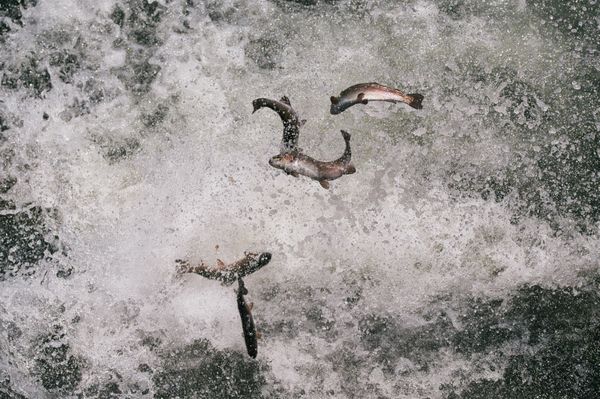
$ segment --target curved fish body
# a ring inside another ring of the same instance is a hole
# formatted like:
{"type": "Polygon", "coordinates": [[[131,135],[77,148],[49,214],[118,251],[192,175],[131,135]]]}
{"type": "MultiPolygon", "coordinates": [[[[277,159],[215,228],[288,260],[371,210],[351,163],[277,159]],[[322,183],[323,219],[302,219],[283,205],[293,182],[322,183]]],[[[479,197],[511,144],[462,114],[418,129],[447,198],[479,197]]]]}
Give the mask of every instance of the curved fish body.
{"type": "Polygon", "coordinates": [[[225,264],[221,261],[214,267],[208,266],[203,263],[194,266],[183,260],[175,260],[178,264],[178,273],[195,273],[207,278],[220,281],[224,285],[231,285],[239,278],[244,277],[255,272],[270,262],[272,254],[264,251],[263,253],[246,253],[244,258],[230,264],[225,264]]]}
{"type": "Polygon", "coordinates": [[[345,174],[351,174],[356,172],[355,168],[351,163],[350,134],[342,130],[342,134],[346,145],[345,152],[341,157],[334,161],[318,161],[311,157],[298,152],[292,152],[280,154],[273,157],[268,161],[270,165],[296,177],[299,175],[303,175],[319,182],[323,188],[329,189],[329,185],[328,181],[336,179],[345,174]]]}
{"type": "Polygon", "coordinates": [[[338,114],[350,107],[356,104],[368,104],[369,101],[382,101],[394,103],[403,102],[416,109],[422,109],[422,101],[424,97],[419,93],[406,94],[399,90],[394,88],[373,82],[369,83],[362,83],[354,85],[342,91],[338,97],[333,96],[329,98],[331,101],[330,114],[338,114]]]}
{"type": "Polygon", "coordinates": [[[260,98],[253,100],[253,113],[264,107],[274,110],[280,117],[284,126],[281,146],[282,153],[293,151],[297,149],[299,133],[299,127],[305,122],[300,120],[298,115],[292,107],[288,98],[285,95],[280,101],[264,98],[260,98]]]}
{"type": "Polygon", "coordinates": [[[238,309],[240,315],[245,343],[248,355],[253,358],[256,358],[257,354],[257,334],[251,311],[252,309],[252,304],[246,303],[244,296],[249,293],[245,287],[242,279],[238,277],[237,303],[238,309]]]}

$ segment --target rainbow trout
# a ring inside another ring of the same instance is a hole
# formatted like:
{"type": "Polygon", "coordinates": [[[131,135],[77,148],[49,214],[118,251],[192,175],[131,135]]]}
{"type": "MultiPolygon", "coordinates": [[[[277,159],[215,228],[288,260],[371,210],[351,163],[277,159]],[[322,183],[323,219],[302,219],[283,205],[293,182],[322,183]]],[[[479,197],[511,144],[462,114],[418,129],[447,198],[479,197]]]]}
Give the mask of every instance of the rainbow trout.
{"type": "Polygon", "coordinates": [[[350,133],[342,130],[341,132],[346,145],[344,154],[336,160],[327,162],[316,160],[299,152],[292,152],[284,153],[274,156],[269,160],[269,164],[276,168],[281,169],[295,177],[302,175],[306,176],[319,182],[323,188],[328,189],[330,185],[328,181],[336,179],[345,174],[352,174],[356,172],[355,168],[351,163],[350,133]]]}
{"type": "Polygon", "coordinates": [[[384,101],[394,103],[403,102],[416,109],[422,109],[422,105],[423,95],[416,93],[406,94],[399,90],[373,82],[369,83],[363,83],[354,85],[342,91],[338,97],[332,96],[330,98],[331,102],[330,113],[335,115],[340,113],[352,106],[356,104],[368,104],[369,101],[384,101]]]}
{"type": "Polygon", "coordinates": [[[272,254],[264,251],[263,253],[245,253],[245,257],[231,264],[225,264],[222,260],[217,260],[217,265],[213,267],[207,266],[202,262],[198,265],[194,266],[190,265],[188,261],[178,259],[176,262],[178,265],[178,274],[189,273],[195,273],[207,278],[220,281],[224,285],[230,285],[234,283],[236,279],[243,277],[255,272],[270,262],[272,254]]]}
{"type": "Polygon", "coordinates": [[[253,358],[256,358],[257,354],[257,334],[251,311],[253,306],[253,303],[246,303],[244,296],[248,294],[248,291],[245,287],[242,279],[238,278],[237,302],[238,310],[240,315],[245,343],[248,355],[253,358]]]}
{"type": "Polygon", "coordinates": [[[253,100],[253,113],[264,107],[274,110],[280,117],[284,125],[281,147],[281,152],[283,153],[293,151],[297,149],[299,134],[299,127],[303,125],[305,121],[300,119],[296,111],[292,108],[288,97],[284,96],[278,101],[265,98],[260,98],[253,100]]]}

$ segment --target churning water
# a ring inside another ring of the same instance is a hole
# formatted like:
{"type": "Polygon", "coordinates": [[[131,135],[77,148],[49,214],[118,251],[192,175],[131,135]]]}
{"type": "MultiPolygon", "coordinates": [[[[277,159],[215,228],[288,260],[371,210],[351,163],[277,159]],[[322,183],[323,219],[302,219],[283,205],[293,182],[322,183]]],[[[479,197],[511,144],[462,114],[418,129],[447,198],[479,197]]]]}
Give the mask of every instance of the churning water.
{"type": "Polygon", "coordinates": [[[0,13],[0,398],[465,398],[600,398],[600,235],[600,8],[596,0],[404,0],[206,0],[1,0],[0,13]],[[344,151],[339,129],[351,132],[355,173],[333,181],[328,191],[306,178],[293,178],[268,165],[268,158],[278,153],[282,130],[280,119],[270,109],[251,114],[253,98],[287,96],[306,123],[301,130],[300,147],[316,159],[333,160],[344,151]],[[261,338],[256,361],[246,356],[233,289],[195,275],[176,276],[175,259],[234,262],[246,251],[272,251],[272,263],[245,279],[261,338]],[[423,111],[390,104],[358,105],[337,116],[329,115],[329,98],[353,83],[375,81],[425,95],[423,111]]]}

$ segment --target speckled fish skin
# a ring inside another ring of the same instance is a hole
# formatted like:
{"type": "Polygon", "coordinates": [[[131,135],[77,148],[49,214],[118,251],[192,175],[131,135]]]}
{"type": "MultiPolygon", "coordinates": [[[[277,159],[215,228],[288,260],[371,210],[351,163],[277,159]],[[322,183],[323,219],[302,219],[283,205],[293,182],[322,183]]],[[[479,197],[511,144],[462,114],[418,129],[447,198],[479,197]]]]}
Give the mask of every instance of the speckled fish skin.
{"type": "Polygon", "coordinates": [[[356,104],[366,104],[370,101],[382,101],[394,103],[403,102],[416,109],[422,109],[422,105],[423,95],[416,93],[406,94],[399,90],[391,87],[385,86],[375,82],[363,83],[354,85],[342,91],[338,97],[333,96],[330,98],[331,102],[330,113],[335,115],[340,113],[352,106],[356,104]]]}
{"type": "Polygon", "coordinates": [[[238,277],[237,303],[238,309],[240,315],[245,343],[248,355],[253,358],[256,358],[257,354],[257,334],[251,311],[251,307],[246,302],[244,296],[248,294],[248,291],[245,287],[242,279],[238,277]]]}
{"type": "Polygon", "coordinates": [[[286,173],[296,175],[303,175],[315,180],[319,181],[325,189],[328,185],[324,182],[336,179],[345,174],[351,174],[356,172],[355,168],[351,163],[350,134],[342,130],[342,134],[346,145],[345,152],[341,157],[334,161],[320,161],[299,152],[294,152],[282,154],[273,157],[269,160],[269,164],[274,167],[285,171],[286,173]]]}
{"type": "Polygon", "coordinates": [[[299,128],[301,122],[297,113],[291,106],[288,98],[285,95],[280,101],[264,98],[258,98],[253,101],[253,113],[264,107],[274,110],[280,117],[284,126],[281,148],[281,152],[287,152],[294,151],[298,146],[299,128]]]}
{"type": "Polygon", "coordinates": [[[272,256],[268,251],[261,253],[247,253],[245,257],[233,263],[225,265],[219,265],[212,267],[208,266],[203,263],[195,266],[190,265],[188,261],[177,260],[179,267],[179,273],[195,273],[207,278],[220,281],[224,285],[231,285],[239,278],[244,277],[257,271],[269,263],[272,256]]]}

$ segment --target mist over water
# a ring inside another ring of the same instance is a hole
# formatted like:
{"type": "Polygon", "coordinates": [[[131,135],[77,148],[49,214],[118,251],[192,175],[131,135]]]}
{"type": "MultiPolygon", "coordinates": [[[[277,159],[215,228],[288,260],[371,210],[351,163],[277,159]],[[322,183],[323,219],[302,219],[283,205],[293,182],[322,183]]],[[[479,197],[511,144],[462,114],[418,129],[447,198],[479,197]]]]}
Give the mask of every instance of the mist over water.
{"type": "Polygon", "coordinates": [[[0,6],[0,398],[462,398],[596,398],[600,389],[600,276],[599,272],[600,170],[600,8],[595,0],[436,1],[134,0],[6,0],[0,6]],[[283,125],[275,113],[264,109],[252,114],[251,100],[258,97],[279,98],[285,94],[306,123],[301,129],[300,146],[309,156],[326,161],[338,158],[345,148],[339,129],[350,131],[355,173],[332,181],[329,191],[305,177],[295,178],[269,166],[268,159],[278,153],[283,125]],[[176,276],[176,259],[233,262],[246,251],[270,251],[274,256],[267,266],[245,279],[257,328],[262,333],[256,361],[246,355],[233,289],[195,275],[176,276]],[[354,83],[374,81],[425,95],[422,111],[393,103],[358,105],[337,116],[329,115],[329,98],[354,83]]]}

